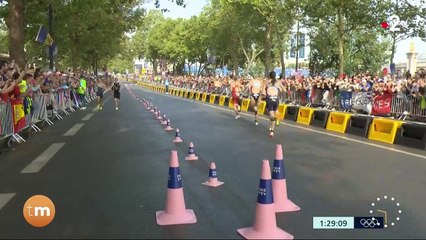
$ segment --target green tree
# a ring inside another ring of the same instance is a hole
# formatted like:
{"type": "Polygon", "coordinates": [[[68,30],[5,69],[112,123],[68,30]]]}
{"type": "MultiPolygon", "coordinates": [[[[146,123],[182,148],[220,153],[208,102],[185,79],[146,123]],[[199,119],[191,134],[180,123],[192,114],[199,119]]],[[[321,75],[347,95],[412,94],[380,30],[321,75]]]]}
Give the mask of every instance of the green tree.
{"type": "MultiPolygon", "coordinates": [[[[425,9],[426,0],[419,0],[417,4],[413,1],[401,0],[387,0],[386,3],[387,8],[384,12],[383,21],[388,20],[385,18],[394,15],[398,16],[399,20],[395,27],[400,30],[394,31],[390,31],[390,29],[383,30],[384,34],[389,35],[391,39],[392,43],[391,53],[390,58],[390,63],[393,63],[397,43],[403,40],[407,39],[411,37],[422,36],[426,31],[424,22],[418,22],[425,16],[421,9],[425,9]]],[[[393,19],[396,21],[398,19],[393,19]]]]}
{"type": "Polygon", "coordinates": [[[337,31],[337,39],[339,58],[339,72],[344,73],[345,55],[345,44],[346,38],[350,35],[352,31],[371,29],[376,29],[380,27],[378,23],[382,20],[383,13],[386,8],[386,4],[384,4],[382,0],[306,0],[303,9],[305,15],[309,17],[304,24],[312,29],[317,27],[324,22],[328,23],[329,26],[334,26],[337,31]]]}

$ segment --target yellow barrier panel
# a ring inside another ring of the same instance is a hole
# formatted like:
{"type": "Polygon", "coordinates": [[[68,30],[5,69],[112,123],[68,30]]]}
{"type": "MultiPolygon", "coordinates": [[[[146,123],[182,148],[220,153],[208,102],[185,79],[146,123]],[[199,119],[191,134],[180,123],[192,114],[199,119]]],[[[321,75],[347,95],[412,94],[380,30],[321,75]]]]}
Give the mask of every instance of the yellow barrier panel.
{"type": "Polygon", "coordinates": [[[195,100],[199,101],[200,99],[200,97],[201,93],[199,92],[197,92],[196,95],[195,100]]]}
{"type": "Polygon", "coordinates": [[[373,120],[370,126],[368,135],[368,139],[379,141],[391,144],[395,143],[394,142],[397,131],[401,126],[404,122],[395,120],[379,118],[373,118],[373,120]]]}
{"type": "Polygon", "coordinates": [[[183,97],[186,98],[188,98],[188,94],[189,92],[185,90],[184,93],[183,97]]]}
{"type": "Polygon", "coordinates": [[[220,106],[224,106],[225,100],[226,100],[226,96],[220,96],[219,100],[219,104],[220,106]]]}
{"type": "Polygon", "coordinates": [[[214,104],[215,103],[216,95],[212,94],[210,96],[209,102],[210,104],[214,104]]]}
{"type": "Polygon", "coordinates": [[[193,99],[194,98],[194,94],[195,94],[192,90],[190,93],[190,97],[188,98],[193,99]]]}
{"type": "MultiPolygon", "coordinates": [[[[277,117],[278,120],[283,120],[285,116],[286,112],[287,104],[279,104],[279,105],[277,109],[278,113],[279,113],[277,117]]],[[[265,103],[265,108],[266,106],[266,101],[265,103]]]]}
{"type": "Polygon", "coordinates": [[[349,120],[351,116],[351,114],[338,112],[330,112],[326,127],[327,130],[343,133],[345,133],[347,126],[349,120]]]}
{"type": "Polygon", "coordinates": [[[180,90],[178,89],[176,89],[175,94],[175,96],[179,96],[180,90]]]}
{"type": "Polygon", "coordinates": [[[266,101],[261,101],[258,106],[258,113],[259,115],[263,115],[265,113],[266,105],[266,101]]]}
{"type": "Polygon", "coordinates": [[[228,107],[230,108],[234,108],[233,99],[231,96],[229,99],[228,107]]]}
{"type": "Polygon", "coordinates": [[[251,99],[243,99],[242,102],[241,110],[244,111],[248,111],[250,100],[251,99]]]}
{"type": "Polygon", "coordinates": [[[185,90],[181,90],[179,96],[182,97],[183,97],[184,91],[185,90]]]}
{"type": "Polygon", "coordinates": [[[202,96],[202,100],[200,101],[205,102],[206,102],[207,97],[207,93],[203,93],[202,96]]]}
{"type": "Polygon", "coordinates": [[[313,116],[314,109],[305,107],[300,107],[298,113],[297,121],[295,122],[306,125],[310,125],[312,118],[312,114],[313,116]]]}

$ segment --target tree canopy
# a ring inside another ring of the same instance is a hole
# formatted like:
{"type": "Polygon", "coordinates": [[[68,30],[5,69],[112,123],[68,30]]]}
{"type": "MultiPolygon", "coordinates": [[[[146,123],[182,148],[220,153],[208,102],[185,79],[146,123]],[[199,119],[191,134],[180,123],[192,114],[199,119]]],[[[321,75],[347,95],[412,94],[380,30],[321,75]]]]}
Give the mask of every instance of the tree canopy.
{"type": "MultiPolygon", "coordinates": [[[[47,7],[52,3],[54,22],[52,35],[59,49],[57,60],[58,66],[71,66],[75,68],[89,68],[95,65],[115,68],[120,71],[132,68],[132,59],[143,58],[153,63],[155,72],[166,64],[171,64],[175,73],[182,73],[185,64],[190,66],[197,64],[202,67],[195,74],[226,66],[237,74],[240,68],[244,69],[244,74],[252,74],[263,66],[263,75],[279,65],[284,72],[286,66],[285,57],[289,55],[290,50],[297,51],[289,43],[296,33],[295,26],[301,26],[309,40],[310,53],[309,58],[309,68],[311,73],[316,74],[326,71],[352,73],[365,70],[378,71],[386,64],[392,63],[397,43],[404,39],[417,36],[426,41],[426,29],[424,25],[426,13],[425,0],[419,0],[416,5],[407,0],[214,0],[210,0],[201,13],[188,19],[177,19],[167,18],[162,14],[168,10],[162,7],[162,0],[148,1],[156,6],[157,10],[146,11],[142,5],[147,3],[142,0],[55,0],[36,0],[32,1],[11,0],[0,6],[0,13],[4,18],[8,28],[9,54],[17,61],[30,61],[43,65],[47,62],[46,48],[33,41],[40,25],[48,26],[47,7]],[[393,15],[397,15],[400,19],[399,25],[400,31],[394,32],[381,28],[380,23],[389,19],[393,15]]],[[[177,3],[184,11],[187,3],[181,0],[166,0],[177,3]]]]}

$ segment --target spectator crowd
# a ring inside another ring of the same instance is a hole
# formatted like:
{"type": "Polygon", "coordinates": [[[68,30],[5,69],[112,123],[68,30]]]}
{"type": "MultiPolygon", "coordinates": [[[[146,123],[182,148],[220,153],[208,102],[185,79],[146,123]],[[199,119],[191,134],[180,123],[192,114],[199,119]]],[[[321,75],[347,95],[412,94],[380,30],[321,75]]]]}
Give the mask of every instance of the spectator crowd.
{"type": "Polygon", "coordinates": [[[0,138],[16,134],[24,129],[33,125],[41,121],[48,121],[49,118],[57,116],[59,119],[61,114],[80,109],[84,110],[88,102],[94,99],[96,88],[99,82],[103,82],[105,86],[110,87],[112,83],[112,79],[107,76],[96,79],[93,74],[82,71],[73,71],[69,69],[65,71],[56,71],[56,72],[25,66],[19,66],[13,62],[0,62],[0,68],[0,138]]]}
{"type": "MultiPolygon", "coordinates": [[[[348,111],[342,103],[342,93],[351,93],[351,96],[357,96],[361,93],[368,97],[372,103],[376,98],[384,95],[392,97],[392,108],[388,115],[411,115],[417,119],[426,118],[426,70],[421,69],[412,76],[408,75],[404,78],[398,78],[394,75],[389,75],[381,77],[372,74],[368,72],[359,75],[349,76],[343,74],[338,77],[306,76],[293,76],[280,79],[286,91],[281,94],[281,102],[297,105],[311,106],[334,110],[341,110],[348,111]]],[[[148,81],[163,85],[167,82],[168,85],[175,87],[202,91],[229,96],[231,92],[231,83],[238,80],[245,86],[252,77],[224,77],[202,76],[197,77],[191,76],[175,76],[167,75],[159,76],[147,75],[142,78],[148,81]]],[[[353,108],[349,111],[365,112],[372,114],[364,109],[353,108]]],[[[248,89],[242,94],[248,97],[248,89]]]]}

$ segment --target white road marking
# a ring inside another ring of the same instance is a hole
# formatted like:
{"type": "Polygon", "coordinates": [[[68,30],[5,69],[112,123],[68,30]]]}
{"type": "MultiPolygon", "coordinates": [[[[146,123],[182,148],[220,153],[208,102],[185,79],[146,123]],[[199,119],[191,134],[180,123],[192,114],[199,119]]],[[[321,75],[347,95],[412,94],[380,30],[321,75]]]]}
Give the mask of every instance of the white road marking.
{"type": "Polygon", "coordinates": [[[39,172],[48,161],[66,144],[64,143],[54,143],[35,159],[26,167],[20,172],[23,173],[35,173],[39,172]]]}
{"type": "Polygon", "coordinates": [[[17,194],[15,193],[6,193],[4,194],[0,194],[0,210],[17,194]]]}
{"type": "Polygon", "coordinates": [[[89,113],[84,117],[83,116],[82,121],[87,121],[91,119],[92,116],[93,118],[94,114],[95,113],[89,113]]]}
{"type": "MultiPolygon", "coordinates": [[[[307,127],[290,124],[281,121],[279,125],[285,125],[291,127],[324,135],[349,141],[370,146],[379,148],[399,153],[419,158],[426,159],[426,155],[423,155],[409,152],[402,150],[397,149],[376,144],[355,139],[350,138],[345,136],[338,135],[331,133],[317,130],[308,128],[307,127]]],[[[173,98],[202,105],[223,111],[228,112],[234,113],[234,110],[220,107],[212,105],[208,103],[183,98],[172,95],[164,95],[157,92],[148,90],[141,87],[144,91],[148,91],[153,93],[167,97],[173,98]]],[[[243,111],[238,114],[253,117],[253,114],[244,113],[243,111]]],[[[263,120],[269,122],[269,119],[262,116],[258,116],[258,118],[263,120]]]]}
{"type": "Polygon", "coordinates": [[[66,132],[63,136],[74,136],[84,125],[84,123],[79,123],[77,124],[76,124],[66,132]]]}

